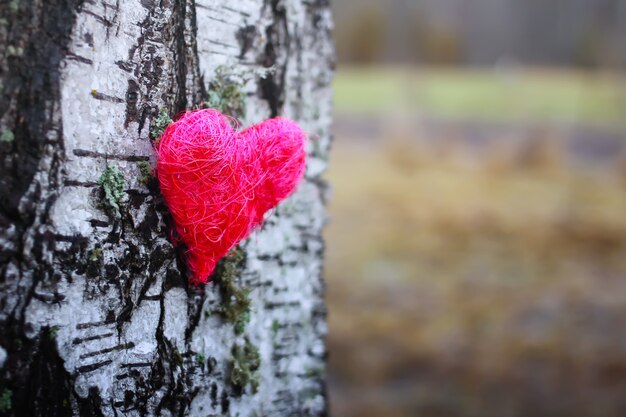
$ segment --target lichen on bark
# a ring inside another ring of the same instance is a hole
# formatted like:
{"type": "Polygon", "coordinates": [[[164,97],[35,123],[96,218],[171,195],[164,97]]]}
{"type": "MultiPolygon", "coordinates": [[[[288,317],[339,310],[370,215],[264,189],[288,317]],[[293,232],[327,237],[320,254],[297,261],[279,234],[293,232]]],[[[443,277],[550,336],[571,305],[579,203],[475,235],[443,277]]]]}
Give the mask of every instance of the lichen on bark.
{"type": "Polygon", "coordinates": [[[106,208],[112,213],[115,219],[121,219],[121,212],[120,212],[122,204],[127,201],[126,189],[126,182],[122,173],[116,166],[107,165],[103,173],[98,180],[97,183],[102,186],[106,208]]]}

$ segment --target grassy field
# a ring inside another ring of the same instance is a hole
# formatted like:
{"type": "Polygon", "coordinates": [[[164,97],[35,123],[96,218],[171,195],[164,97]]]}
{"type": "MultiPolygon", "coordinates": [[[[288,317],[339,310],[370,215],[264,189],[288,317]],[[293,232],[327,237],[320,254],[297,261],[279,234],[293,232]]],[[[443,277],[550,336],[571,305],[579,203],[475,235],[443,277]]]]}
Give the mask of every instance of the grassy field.
{"type": "Polygon", "coordinates": [[[463,119],[514,122],[540,122],[576,123],[592,125],[614,125],[620,128],[626,128],[626,77],[613,74],[599,74],[573,71],[543,70],[510,71],[506,73],[484,70],[425,69],[353,68],[348,67],[339,69],[334,83],[336,108],[338,112],[355,112],[381,114],[404,112],[431,117],[449,119],[463,119]]]}
{"type": "MultiPolygon", "coordinates": [[[[597,171],[570,164],[558,146],[536,142],[532,158],[505,147],[488,150],[478,157],[457,146],[426,146],[410,137],[399,138],[383,132],[378,141],[360,141],[357,136],[336,138],[327,176],[334,190],[330,206],[331,222],[326,231],[329,316],[330,392],[332,415],[344,417],[460,416],[501,417],[622,417],[626,411],[626,163],[597,171]]],[[[491,119],[517,117],[520,107],[499,108],[508,105],[492,75],[469,73],[466,81],[460,73],[420,73],[416,74],[440,97],[424,104],[444,118],[475,118],[484,113],[467,102],[487,102],[491,119]]],[[[552,73],[556,86],[541,80],[527,87],[527,96],[561,94],[561,101],[574,96],[573,85],[597,104],[578,111],[576,118],[590,123],[611,124],[617,122],[599,109],[617,98],[604,75],[582,83],[580,74],[563,73],[563,79],[552,73]]],[[[384,118],[388,107],[379,108],[365,98],[374,95],[390,105],[398,102],[386,90],[399,80],[368,83],[366,74],[339,73],[337,80],[337,111],[384,118]]],[[[571,103],[545,102],[552,120],[567,116],[571,103]]]]}

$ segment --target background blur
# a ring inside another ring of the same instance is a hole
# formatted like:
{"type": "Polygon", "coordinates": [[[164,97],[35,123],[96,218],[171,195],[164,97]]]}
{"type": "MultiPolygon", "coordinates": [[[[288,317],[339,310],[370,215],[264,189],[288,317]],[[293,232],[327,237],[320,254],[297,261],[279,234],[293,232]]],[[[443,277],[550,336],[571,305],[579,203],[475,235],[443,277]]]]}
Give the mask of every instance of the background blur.
{"type": "Polygon", "coordinates": [[[335,34],[339,60],[335,86],[335,140],[328,177],[333,186],[327,242],[331,414],[336,417],[411,416],[541,417],[545,416],[626,417],[626,72],[626,0],[334,0],[335,34]]]}

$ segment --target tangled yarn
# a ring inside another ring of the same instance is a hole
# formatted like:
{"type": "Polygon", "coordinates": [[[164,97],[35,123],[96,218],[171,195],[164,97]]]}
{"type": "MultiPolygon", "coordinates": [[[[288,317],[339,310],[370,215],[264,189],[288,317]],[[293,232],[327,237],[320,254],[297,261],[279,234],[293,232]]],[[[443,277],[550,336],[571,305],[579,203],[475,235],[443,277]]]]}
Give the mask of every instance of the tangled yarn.
{"type": "Polygon", "coordinates": [[[173,218],[177,234],[187,247],[187,258],[192,284],[206,283],[215,267],[216,263],[263,221],[264,214],[293,192],[303,175],[305,167],[305,134],[295,122],[285,118],[273,118],[239,132],[233,129],[227,117],[212,108],[186,112],[165,130],[158,145],[157,175],[161,190],[173,218]]]}

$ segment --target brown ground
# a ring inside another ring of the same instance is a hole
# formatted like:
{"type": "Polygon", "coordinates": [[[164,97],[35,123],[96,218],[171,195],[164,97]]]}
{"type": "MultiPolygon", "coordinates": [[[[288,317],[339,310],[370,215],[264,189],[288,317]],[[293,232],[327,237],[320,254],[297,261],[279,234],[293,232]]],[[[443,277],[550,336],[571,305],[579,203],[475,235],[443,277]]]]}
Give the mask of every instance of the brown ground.
{"type": "Polygon", "coordinates": [[[626,415],[626,170],[620,162],[601,168],[571,162],[558,142],[544,137],[524,147],[490,146],[477,155],[461,141],[439,141],[437,146],[426,146],[396,135],[399,139],[362,142],[338,136],[327,176],[335,188],[330,209],[332,222],[326,230],[329,315],[330,383],[331,411],[335,417],[403,416],[550,417],[620,417],[626,415]]]}

